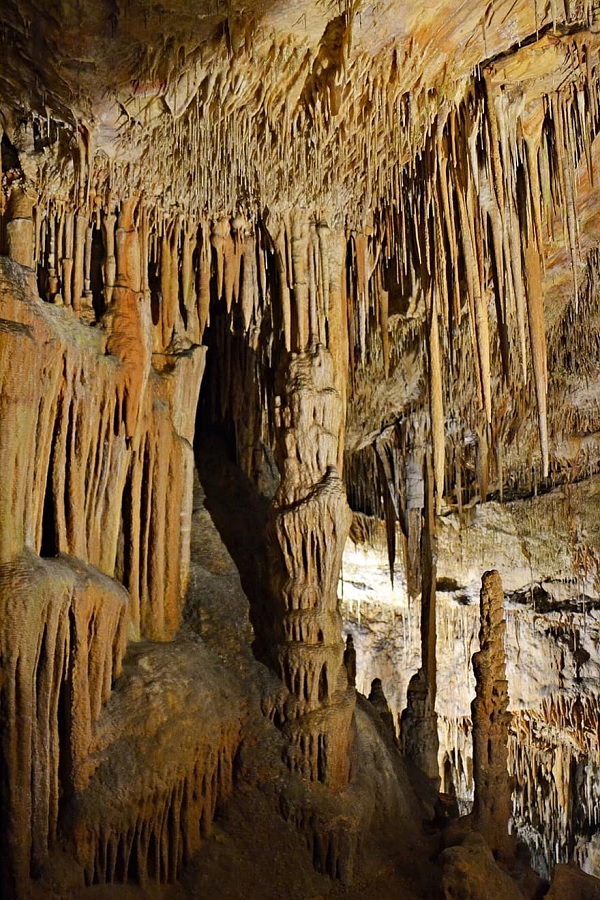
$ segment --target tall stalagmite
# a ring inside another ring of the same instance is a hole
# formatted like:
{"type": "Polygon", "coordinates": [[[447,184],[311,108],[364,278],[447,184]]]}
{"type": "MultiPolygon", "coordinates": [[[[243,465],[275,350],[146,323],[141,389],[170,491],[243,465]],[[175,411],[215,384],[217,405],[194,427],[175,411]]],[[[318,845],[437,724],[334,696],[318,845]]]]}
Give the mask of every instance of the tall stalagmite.
{"type": "Polygon", "coordinates": [[[513,845],[508,832],[508,826],[511,813],[511,794],[508,770],[508,733],[511,717],[507,707],[509,703],[504,644],[506,628],[504,616],[504,596],[500,574],[496,571],[490,571],[483,574],[480,596],[480,650],[473,655],[473,665],[476,681],[476,696],[472,703],[473,739],[473,774],[475,789],[472,817],[474,826],[483,836],[491,850],[498,854],[509,854],[513,845]]]}

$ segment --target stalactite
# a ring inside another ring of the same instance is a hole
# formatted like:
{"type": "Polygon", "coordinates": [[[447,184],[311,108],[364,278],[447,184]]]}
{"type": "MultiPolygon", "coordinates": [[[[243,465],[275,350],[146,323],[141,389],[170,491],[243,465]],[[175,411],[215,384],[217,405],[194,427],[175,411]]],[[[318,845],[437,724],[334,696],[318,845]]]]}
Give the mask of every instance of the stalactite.
{"type": "Polygon", "coordinates": [[[160,335],[158,335],[159,345],[156,349],[164,350],[171,345],[176,324],[179,304],[178,238],[178,224],[176,220],[171,220],[164,228],[161,240],[160,261],[160,277],[161,299],[160,307],[161,323],[160,335]]]}
{"type": "Polygon", "coordinates": [[[408,683],[406,705],[401,718],[401,744],[404,754],[435,783],[439,785],[437,715],[435,710],[437,686],[436,637],[436,556],[434,480],[430,456],[426,455],[424,462],[424,475],[423,522],[420,551],[421,563],[421,614],[420,627],[421,649],[421,667],[408,683]]]}
{"type": "Polygon", "coordinates": [[[437,306],[436,302],[435,291],[432,291],[429,318],[429,382],[431,426],[433,449],[433,478],[435,486],[435,504],[436,514],[440,514],[442,501],[444,494],[445,448],[445,425],[443,403],[443,389],[437,306]]]}
{"type": "Polygon", "coordinates": [[[80,189],[78,201],[78,206],[75,216],[73,260],[72,269],[73,276],[71,301],[74,312],[78,315],[81,311],[84,286],[84,268],[86,235],[88,224],[88,218],[85,203],[84,190],[80,189]]]}
{"type": "Polygon", "coordinates": [[[273,221],[269,217],[269,221],[265,223],[273,246],[279,293],[279,301],[285,350],[292,351],[292,328],[291,303],[289,281],[289,272],[287,262],[286,235],[285,224],[280,218],[273,221]]]}
{"type": "Polygon", "coordinates": [[[296,209],[292,212],[291,221],[291,236],[290,234],[293,279],[292,283],[294,300],[296,344],[298,350],[302,352],[307,349],[310,331],[309,320],[309,286],[307,273],[309,253],[309,222],[304,212],[296,209]]]}
{"type": "Polygon", "coordinates": [[[0,342],[0,371],[3,417],[12,415],[10,409],[19,403],[20,432],[4,432],[0,450],[3,470],[9,475],[5,490],[0,492],[0,508],[13,511],[3,521],[13,524],[0,530],[0,559],[8,559],[26,546],[46,553],[67,552],[113,575],[117,569],[134,596],[134,627],[161,639],[176,632],[186,575],[183,552],[187,516],[191,515],[187,495],[193,472],[191,448],[195,406],[204,364],[204,349],[173,356],[165,375],[150,370],[148,309],[137,293],[123,284],[139,284],[139,250],[136,232],[124,227],[118,239],[118,269],[106,336],[92,328],[81,345],[61,333],[55,320],[17,285],[2,295],[2,318],[14,324],[14,336],[20,335],[20,351],[25,367],[15,370],[11,363],[13,340],[0,342]],[[138,450],[148,433],[161,449],[155,469],[144,468],[145,462],[138,450]],[[152,519],[140,519],[143,478],[147,483],[143,490],[156,506],[152,519]],[[119,533],[123,527],[126,555],[121,558],[119,533]],[[162,570],[152,582],[149,564],[162,570]],[[95,390],[91,393],[85,380],[94,377],[95,390]],[[132,495],[132,484],[140,484],[138,494],[132,495]],[[148,574],[149,582],[140,576],[140,568],[148,574]],[[128,499],[123,513],[123,496],[128,499]]]}
{"type": "Polygon", "coordinates": [[[110,307],[112,300],[112,293],[114,288],[116,276],[115,233],[117,218],[114,209],[110,200],[107,205],[107,211],[103,217],[102,224],[105,252],[103,266],[103,276],[105,300],[107,307],[110,307]]]}
{"type": "Polygon", "coordinates": [[[111,698],[108,711],[136,759],[145,761],[133,771],[115,761],[124,752],[102,716],[98,722],[96,740],[100,752],[85,788],[77,792],[68,811],[73,820],[71,851],[82,867],[87,885],[131,882],[149,890],[151,883],[165,884],[177,880],[205,837],[209,836],[218,804],[226,801],[233,791],[234,763],[241,738],[240,719],[243,702],[234,682],[199,645],[180,640],[175,651],[167,645],[152,645],[135,651],[126,666],[118,693],[111,698]],[[182,746],[181,733],[190,721],[202,721],[204,728],[194,730],[182,746]],[[140,707],[137,692],[141,682],[150,698],[144,709],[140,707]],[[166,675],[167,688],[163,688],[156,672],[166,675]],[[163,689],[169,691],[169,703],[165,704],[163,689]]]}
{"type": "Polygon", "coordinates": [[[7,716],[0,749],[3,761],[3,797],[7,798],[4,821],[6,850],[0,863],[4,884],[16,898],[28,896],[30,867],[42,866],[56,837],[59,808],[74,792],[88,782],[91,727],[110,691],[111,679],[119,674],[125,645],[127,596],[121,587],[83,563],[66,559],[43,561],[27,551],[0,567],[1,596],[4,607],[0,620],[2,625],[3,668],[8,674],[2,685],[0,699],[7,716]]]}
{"type": "Polygon", "coordinates": [[[524,257],[526,262],[528,315],[531,347],[537,403],[543,477],[547,479],[549,472],[549,457],[547,411],[547,388],[548,384],[547,365],[547,354],[545,334],[542,286],[542,276],[537,248],[526,239],[524,246],[524,257]]]}
{"type": "Polygon", "coordinates": [[[198,307],[199,331],[201,337],[204,333],[206,328],[210,323],[210,290],[211,268],[211,244],[209,238],[208,224],[204,221],[201,228],[201,236],[199,239],[199,256],[197,274],[197,285],[198,307]]]}

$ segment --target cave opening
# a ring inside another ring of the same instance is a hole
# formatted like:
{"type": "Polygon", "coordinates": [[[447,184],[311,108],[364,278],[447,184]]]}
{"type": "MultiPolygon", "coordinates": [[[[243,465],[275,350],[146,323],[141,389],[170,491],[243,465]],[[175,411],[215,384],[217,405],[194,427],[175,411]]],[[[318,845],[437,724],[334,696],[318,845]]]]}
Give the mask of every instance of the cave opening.
{"type": "Polygon", "coordinates": [[[240,463],[240,445],[250,444],[256,417],[260,415],[262,400],[256,375],[256,353],[247,343],[243,330],[233,327],[224,301],[216,298],[216,276],[213,268],[211,284],[210,324],[205,330],[204,343],[207,347],[206,364],[197,408],[194,447],[197,471],[205,496],[204,502],[239,572],[242,586],[249,600],[250,618],[255,634],[253,649],[256,658],[268,664],[274,664],[271,657],[273,618],[273,601],[265,587],[266,557],[266,532],[272,495],[276,488],[278,475],[270,450],[263,448],[262,459],[258,459],[260,452],[253,449],[246,467],[262,467],[267,494],[261,492],[240,463]]]}
{"type": "Polygon", "coordinates": [[[39,552],[41,557],[55,557],[58,553],[58,530],[53,482],[55,463],[54,459],[58,425],[56,423],[52,442],[46,475],[46,480],[43,498],[41,533],[41,539],[39,552]]]}
{"type": "Polygon", "coordinates": [[[104,288],[104,284],[103,267],[105,263],[105,251],[102,233],[102,230],[94,225],[92,232],[91,252],[90,263],[90,288],[92,295],[92,303],[97,321],[100,321],[106,310],[106,304],[104,288]]]}

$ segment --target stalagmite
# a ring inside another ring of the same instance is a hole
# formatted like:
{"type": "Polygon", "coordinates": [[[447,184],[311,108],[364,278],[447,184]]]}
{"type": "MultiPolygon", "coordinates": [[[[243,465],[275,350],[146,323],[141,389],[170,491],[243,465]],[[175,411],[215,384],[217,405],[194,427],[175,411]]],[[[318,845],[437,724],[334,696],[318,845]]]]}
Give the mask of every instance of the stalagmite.
{"type": "Polygon", "coordinates": [[[483,836],[491,850],[496,854],[507,855],[512,851],[512,841],[508,833],[508,825],[511,812],[511,792],[507,766],[508,752],[508,731],[511,719],[508,709],[508,688],[506,677],[504,640],[506,628],[504,617],[504,594],[499,573],[491,570],[483,575],[480,597],[480,649],[473,657],[473,665],[476,681],[476,697],[472,703],[473,737],[473,776],[475,788],[472,818],[474,826],[483,836]]]}

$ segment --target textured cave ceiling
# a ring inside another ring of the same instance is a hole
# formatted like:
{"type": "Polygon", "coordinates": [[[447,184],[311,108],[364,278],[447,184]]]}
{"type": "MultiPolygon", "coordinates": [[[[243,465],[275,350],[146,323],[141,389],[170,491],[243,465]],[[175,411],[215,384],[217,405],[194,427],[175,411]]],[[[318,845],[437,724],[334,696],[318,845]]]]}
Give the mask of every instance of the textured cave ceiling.
{"type": "Polygon", "coordinates": [[[0,73],[0,97],[4,130],[39,206],[106,211],[133,195],[166,220],[184,220],[190,232],[205,222],[231,221],[238,236],[258,228],[289,233],[292,210],[347,234],[349,358],[346,439],[347,475],[352,505],[383,514],[398,445],[417,444],[424,430],[432,443],[437,491],[449,504],[507,490],[528,494],[538,482],[561,481],[597,464],[596,245],[598,10],[593,2],[374,2],[224,3],[76,2],[45,4],[8,0],[0,12],[3,63],[0,73]],[[380,486],[366,496],[372,479],[380,486]],[[22,124],[33,116],[33,130],[22,124]]]}
{"type": "MultiPolygon", "coordinates": [[[[10,815],[0,826],[10,848],[0,867],[23,892],[56,844],[56,826],[66,809],[87,883],[144,878],[144,870],[173,881],[183,865],[186,806],[160,756],[184,761],[176,777],[195,802],[193,852],[215,810],[217,770],[226,796],[245,722],[263,718],[284,737],[276,759],[309,784],[328,785],[345,805],[355,693],[341,638],[337,582],[348,532],[363,546],[384,534],[392,582],[398,542],[405,551],[407,602],[421,594],[421,668],[407,705],[424,700],[423,769],[437,779],[435,598],[438,555],[453,583],[467,571],[505,565],[515,605],[537,588],[566,615],[599,593],[597,502],[600,465],[600,142],[600,0],[374,0],[269,2],[151,0],[3,0],[0,9],[0,650],[2,705],[0,790],[10,783],[10,815]],[[213,591],[206,573],[238,576],[210,520],[220,493],[222,531],[240,547],[245,596],[213,591]],[[175,803],[174,850],[160,874],[146,823],[161,831],[175,803]],[[249,651],[253,628],[256,656],[281,678],[246,706],[257,666],[249,651]],[[222,663],[247,657],[235,677],[244,689],[227,694],[213,649],[222,663]],[[123,735],[138,735],[130,753],[134,778],[121,763],[123,735]],[[231,479],[224,460],[222,435],[237,464],[231,479]],[[73,719],[62,710],[73,684],[73,719]],[[200,658],[188,627],[207,645],[200,658]],[[146,845],[130,859],[133,834],[146,845]],[[221,708],[232,721],[218,733],[221,708]]],[[[316,865],[339,878],[355,850],[336,834],[315,852],[316,865]]],[[[581,652],[566,693],[547,715],[568,718],[579,701],[581,652]]],[[[596,695],[588,707],[582,753],[597,745],[596,695]]],[[[358,840],[362,819],[334,818],[358,840]]],[[[560,809],[563,793],[555,792],[539,818],[560,809]]],[[[526,785],[537,784],[539,768],[532,755],[526,785]]],[[[562,623],[576,654],[575,625],[562,623]]],[[[441,636],[458,643],[450,625],[441,636]]]]}

